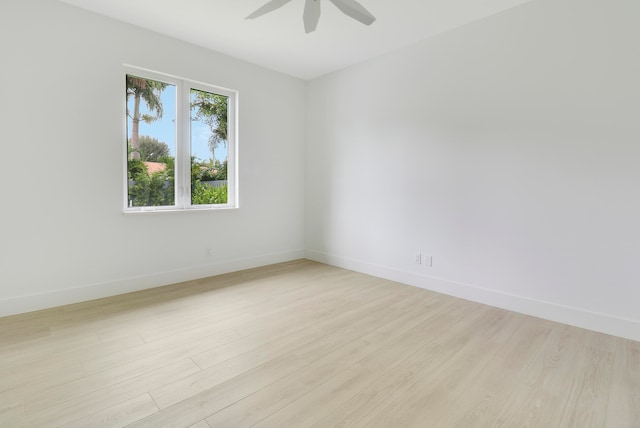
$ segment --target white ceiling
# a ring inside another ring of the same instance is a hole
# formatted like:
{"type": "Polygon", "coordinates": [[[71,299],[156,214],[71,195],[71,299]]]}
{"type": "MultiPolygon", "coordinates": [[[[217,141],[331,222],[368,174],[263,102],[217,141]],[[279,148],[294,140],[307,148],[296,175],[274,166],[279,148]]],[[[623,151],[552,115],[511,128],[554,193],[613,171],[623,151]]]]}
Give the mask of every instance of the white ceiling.
{"type": "Polygon", "coordinates": [[[385,53],[409,44],[527,2],[532,0],[358,0],[378,19],[370,26],[365,26],[343,14],[328,0],[322,1],[322,14],[317,30],[305,35],[302,22],[304,0],[294,0],[280,9],[254,20],[243,19],[268,0],[59,0],[65,3],[79,7],[204,47],[278,71],[303,79],[311,79],[385,53]]]}

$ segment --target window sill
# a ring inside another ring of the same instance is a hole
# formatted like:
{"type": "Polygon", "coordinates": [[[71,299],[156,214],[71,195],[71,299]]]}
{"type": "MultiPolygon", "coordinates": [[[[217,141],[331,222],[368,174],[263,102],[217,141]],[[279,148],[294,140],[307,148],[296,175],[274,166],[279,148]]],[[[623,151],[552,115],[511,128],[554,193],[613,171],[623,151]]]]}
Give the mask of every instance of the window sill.
{"type": "Polygon", "coordinates": [[[205,206],[201,207],[179,208],[153,208],[127,209],[123,210],[123,214],[128,216],[129,215],[154,214],[163,213],[174,213],[197,212],[205,212],[222,211],[235,210],[240,208],[237,206],[222,205],[224,206],[205,206]]]}

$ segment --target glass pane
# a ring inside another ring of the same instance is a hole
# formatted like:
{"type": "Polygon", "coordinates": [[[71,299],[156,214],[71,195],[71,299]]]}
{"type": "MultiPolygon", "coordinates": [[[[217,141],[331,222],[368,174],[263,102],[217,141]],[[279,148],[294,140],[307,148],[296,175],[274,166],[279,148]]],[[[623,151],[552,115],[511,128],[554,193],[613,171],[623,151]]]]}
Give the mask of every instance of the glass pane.
{"type": "Polygon", "coordinates": [[[128,196],[128,207],[171,206],[175,205],[175,197],[174,172],[176,143],[175,139],[176,99],[176,89],[174,85],[130,75],[126,75],[126,82],[128,159],[127,164],[128,196]]]}
{"type": "Polygon", "coordinates": [[[228,97],[200,90],[190,89],[191,117],[190,131],[191,139],[191,205],[226,204],[228,191],[227,180],[228,149],[227,141],[228,97]]]}

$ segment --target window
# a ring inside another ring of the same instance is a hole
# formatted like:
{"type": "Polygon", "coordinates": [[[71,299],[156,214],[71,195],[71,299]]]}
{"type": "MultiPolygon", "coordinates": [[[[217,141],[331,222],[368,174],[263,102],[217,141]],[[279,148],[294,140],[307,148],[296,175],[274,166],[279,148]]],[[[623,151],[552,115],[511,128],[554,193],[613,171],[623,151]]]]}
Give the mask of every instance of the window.
{"type": "Polygon", "coordinates": [[[125,212],[226,208],[237,206],[236,154],[236,92],[213,86],[131,67],[126,74],[126,171],[125,212]]]}

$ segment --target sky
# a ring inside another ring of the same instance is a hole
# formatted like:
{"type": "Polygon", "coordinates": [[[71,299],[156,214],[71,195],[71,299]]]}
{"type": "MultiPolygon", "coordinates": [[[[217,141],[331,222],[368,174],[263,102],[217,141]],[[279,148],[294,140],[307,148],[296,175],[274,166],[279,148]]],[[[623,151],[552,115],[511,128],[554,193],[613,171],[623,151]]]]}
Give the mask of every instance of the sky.
{"type": "MultiPolygon", "coordinates": [[[[165,143],[170,147],[171,155],[175,157],[176,144],[175,131],[176,105],[176,88],[172,85],[168,85],[161,95],[164,114],[161,118],[151,123],[147,123],[141,120],[139,126],[139,136],[146,135],[165,143]]],[[[191,120],[191,154],[203,161],[208,161],[212,156],[211,152],[208,145],[208,140],[211,132],[208,126],[200,122],[191,120]]],[[[227,159],[227,148],[223,146],[219,146],[214,153],[217,160],[223,161],[227,159]]],[[[140,107],[142,114],[151,114],[143,100],[140,107]]],[[[132,121],[129,116],[127,134],[130,139],[132,121]]],[[[133,97],[128,102],[128,107],[129,111],[133,111],[133,97]]]]}

